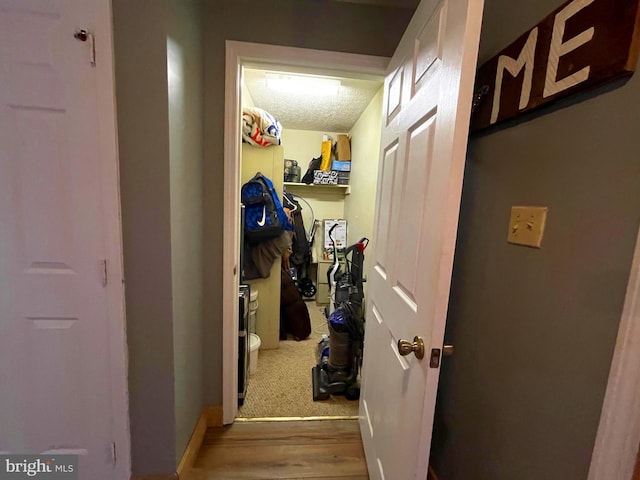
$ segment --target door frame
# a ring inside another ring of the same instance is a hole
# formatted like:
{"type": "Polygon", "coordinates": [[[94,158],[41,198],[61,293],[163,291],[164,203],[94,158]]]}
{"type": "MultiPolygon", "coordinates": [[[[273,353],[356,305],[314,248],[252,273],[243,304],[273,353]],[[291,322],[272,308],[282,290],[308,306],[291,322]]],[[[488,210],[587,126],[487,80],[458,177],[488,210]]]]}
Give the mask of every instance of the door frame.
{"type": "Polygon", "coordinates": [[[238,310],[237,291],[239,280],[238,274],[239,244],[241,137],[241,83],[243,66],[282,69],[310,69],[326,75],[347,76],[355,78],[384,78],[390,58],[376,56],[235,41],[227,40],[226,45],[225,90],[224,171],[223,234],[223,256],[222,297],[223,305],[222,358],[223,380],[222,389],[223,424],[233,423],[237,413],[238,359],[238,310]]]}
{"type": "Polygon", "coordinates": [[[638,359],[640,352],[640,232],[639,230],[632,262],[621,319],[600,420],[589,472],[588,480],[631,479],[633,474],[640,440],[640,366],[638,359]]]}
{"type": "Polygon", "coordinates": [[[123,253],[119,169],[113,41],[112,7],[111,0],[101,0],[97,8],[94,26],[98,59],[96,66],[97,87],[98,135],[100,154],[100,175],[101,179],[105,250],[109,279],[106,289],[111,393],[111,407],[115,461],[114,471],[115,479],[131,478],[131,449],[128,383],[128,352],[127,345],[123,261],[123,253]]]}

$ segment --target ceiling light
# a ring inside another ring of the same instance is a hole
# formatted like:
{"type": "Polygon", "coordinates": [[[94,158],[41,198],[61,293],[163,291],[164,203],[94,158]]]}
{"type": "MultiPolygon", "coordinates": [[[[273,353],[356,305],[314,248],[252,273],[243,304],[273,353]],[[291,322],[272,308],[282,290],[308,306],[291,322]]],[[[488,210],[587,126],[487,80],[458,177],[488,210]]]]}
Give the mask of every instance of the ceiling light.
{"type": "Polygon", "coordinates": [[[340,88],[341,84],[340,80],[330,78],[283,74],[269,73],[265,73],[265,78],[267,87],[282,92],[309,94],[337,94],[340,88]]]}

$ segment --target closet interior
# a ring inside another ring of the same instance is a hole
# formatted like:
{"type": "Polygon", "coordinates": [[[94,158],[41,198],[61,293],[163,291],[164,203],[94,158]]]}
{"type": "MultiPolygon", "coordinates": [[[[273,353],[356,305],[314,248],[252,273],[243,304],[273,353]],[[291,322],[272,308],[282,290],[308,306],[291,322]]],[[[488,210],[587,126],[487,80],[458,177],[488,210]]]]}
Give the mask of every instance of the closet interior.
{"type": "MultiPolygon", "coordinates": [[[[238,418],[344,416],[358,415],[356,367],[351,371],[350,392],[334,394],[335,388],[318,398],[318,388],[312,379],[312,368],[324,361],[323,347],[329,345],[328,313],[335,309],[337,285],[330,275],[337,264],[339,276],[356,268],[347,253],[358,256],[358,248],[347,249],[364,239],[374,248],[376,239],[372,238],[378,171],[382,109],[382,78],[349,78],[299,71],[270,68],[244,68],[242,88],[242,116],[243,137],[240,184],[242,193],[241,252],[239,395],[238,418]],[[275,228],[280,221],[269,204],[256,199],[263,194],[255,180],[258,173],[270,181],[289,223],[280,231],[267,232],[269,225],[275,228]]],[[[365,281],[370,267],[365,252],[358,273],[365,281]]],[[[349,288],[353,299],[355,284],[349,288]]]]}

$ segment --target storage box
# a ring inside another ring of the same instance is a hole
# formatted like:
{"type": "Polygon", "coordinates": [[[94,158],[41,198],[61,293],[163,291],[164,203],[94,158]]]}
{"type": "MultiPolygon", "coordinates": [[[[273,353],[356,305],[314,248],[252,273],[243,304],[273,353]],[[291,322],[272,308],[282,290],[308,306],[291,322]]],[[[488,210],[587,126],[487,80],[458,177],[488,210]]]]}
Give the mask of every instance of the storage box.
{"type": "Polygon", "coordinates": [[[350,172],[339,171],[338,174],[338,185],[347,185],[349,184],[350,172]]]}
{"type": "Polygon", "coordinates": [[[351,160],[350,143],[349,136],[341,134],[337,136],[336,149],[336,159],[340,161],[347,161],[351,160]]]}
{"type": "Polygon", "coordinates": [[[323,246],[325,250],[333,251],[333,243],[330,238],[329,233],[334,225],[338,224],[336,228],[333,230],[332,235],[338,249],[343,249],[347,247],[347,221],[344,219],[324,219],[323,221],[324,239],[323,246]]]}
{"type": "Polygon", "coordinates": [[[332,161],[332,167],[331,169],[335,171],[340,171],[347,172],[351,171],[351,161],[341,161],[336,160],[332,161]]]}
{"type": "Polygon", "coordinates": [[[328,171],[314,170],[314,178],[313,183],[323,185],[338,185],[338,172],[334,171],[328,171]]]}

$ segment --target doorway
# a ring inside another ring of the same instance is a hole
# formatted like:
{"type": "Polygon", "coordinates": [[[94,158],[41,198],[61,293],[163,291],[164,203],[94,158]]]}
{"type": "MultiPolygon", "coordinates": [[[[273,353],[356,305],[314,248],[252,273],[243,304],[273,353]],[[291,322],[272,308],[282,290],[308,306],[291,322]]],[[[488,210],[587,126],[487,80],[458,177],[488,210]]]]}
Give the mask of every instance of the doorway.
{"type": "MultiPolygon", "coordinates": [[[[246,105],[247,97],[239,92],[243,70],[246,79],[259,72],[272,71],[337,78],[346,82],[359,80],[376,86],[373,97],[382,95],[377,91],[381,88],[388,58],[318,51],[294,48],[227,42],[227,105],[225,147],[225,231],[224,298],[232,299],[236,294],[233,289],[239,282],[238,269],[240,234],[239,221],[239,190],[242,183],[242,148],[239,143],[241,105],[246,105]]],[[[223,399],[224,424],[232,423],[237,414],[237,358],[238,304],[234,301],[224,301],[223,399]]],[[[302,185],[288,185],[288,189],[309,209],[305,218],[316,221],[337,216],[345,217],[345,203],[354,202],[357,197],[348,187],[318,187],[302,185]]],[[[306,302],[311,318],[312,332],[310,338],[301,342],[287,341],[281,345],[283,349],[264,348],[260,351],[258,365],[273,366],[271,357],[278,356],[286,358],[292,354],[288,350],[299,350],[308,363],[298,369],[298,378],[310,380],[317,342],[323,333],[324,320],[322,299],[314,298],[306,302]]],[[[285,152],[296,144],[314,145],[315,141],[305,142],[302,138],[317,135],[321,142],[323,134],[351,133],[351,129],[337,133],[331,129],[313,130],[291,127],[286,121],[283,125],[282,146],[285,152]]],[[[294,148],[291,156],[297,156],[302,173],[306,172],[309,154],[294,148]]],[[[318,407],[316,415],[325,416],[331,409],[316,401],[318,407]]],[[[366,125],[366,130],[380,133],[380,112],[374,126],[366,125]]],[[[276,387],[266,379],[263,384],[270,385],[277,396],[282,395],[285,389],[276,387]]],[[[351,400],[351,406],[342,412],[357,414],[357,402],[351,400]]],[[[368,174],[375,186],[377,168],[368,169],[368,174]]],[[[258,297],[259,310],[270,303],[265,298],[258,297]]],[[[317,264],[310,269],[312,279],[318,280],[317,264]]],[[[275,401],[273,413],[284,407],[275,401]]],[[[377,159],[379,150],[375,144],[373,157],[377,159]]],[[[273,347],[273,339],[266,338],[267,346],[273,347]]],[[[354,159],[358,155],[356,142],[354,141],[354,159]]],[[[311,410],[305,412],[314,413],[313,402],[309,402],[311,410]]],[[[372,219],[374,197],[370,199],[372,219]]],[[[309,387],[308,400],[313,396],[309,387]]],[[[288,153],[283,153],[284,158],[289,158],[288,153]]],[[[270,322],[275,321],[271,313],[270,322]]],[[[315,155],[319,154],[320,144],[315,155]]],[[[240,416],[245,415],[241,409],[240,416]]],[[[251,396],[251,386],[248,391],[251,396]]]]}
{"type": "Polygon", "coordinates": [[[336,219],[347,221],[347,246],[364,237],[371,238],[377,174],[377,163],[382,102],[382,79],[366,79],[309,74],[300,69],[292,72],[286,67],[269,66],[265,68],[245,67],[242,84],[243,126],[249,117],[263,112],[276,118],[281,126],[280,145],[262,146],[242,143],[241,183],[248,181],[259,171],[271,178],[279,195],[286,194],[283,204],[293,213],[297,226],[291,254],[274,261],[268,278],[254,278],[258,274],[251,267],[251,255],[244,251],[243,282],[250,285],[252,304],[249,320],[250,372],[246,395],[239,411],[239,418],[340,416],[353,417],[358,413],[358,402],[339,394],[315,403],[312,398],[311,368],[317,363],[318,343],[329,333],[324,312],[330,301],[327,271],[332,262],[324,225],[336,219]],[[354,137],[349,156],[345,148],[331,156],[337,158],[331,167],[339,177],[335,186],[301,182],[305,176],[311,182],[309,167],[311,159],[321,157],[322,145],[354,137]],[[295,299],[296,290],[290,287],[289,277],[300,286],[300,298],[295,299]],[[281,309],[284,313],[284,326],[279,321],[281,309]],[[297,326],[288,327],[288,320],[297,326]],[[350,169],[337,172],[336,168],[350,169]],[[311,290],[301,285],[312,285],[311,290]]]}

